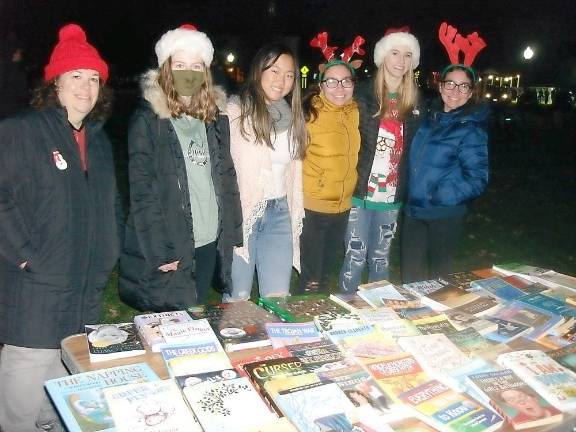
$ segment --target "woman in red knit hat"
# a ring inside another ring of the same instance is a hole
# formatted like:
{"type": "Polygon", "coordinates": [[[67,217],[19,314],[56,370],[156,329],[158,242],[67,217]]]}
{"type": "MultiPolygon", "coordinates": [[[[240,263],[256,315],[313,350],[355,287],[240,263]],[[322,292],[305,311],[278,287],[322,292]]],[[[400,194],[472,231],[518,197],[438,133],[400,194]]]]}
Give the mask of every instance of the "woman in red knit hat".
{"type": "Polygon", "coordinates": [[[109,105],[105,84],[108,78],[108,67],[95,48],[87,42],[85,32],[75,23],[60,28],[59,39],[45,68],[44,82],[36,92],[33,102],[34,110],[5,120],[0,123],[2,150],[0,157],[0,308],[0,344],[4,344],[0,354],[0,429],[6,432],[62,430],[56,414],[52,409],[43,389],[43,381],[68,374],[61,363],[60,341],[67,336],[84,331],[84,324],[100,322],[103,290],[118,255],[120,208],[118,200],[111,145],[101,126],[109,105]]]}

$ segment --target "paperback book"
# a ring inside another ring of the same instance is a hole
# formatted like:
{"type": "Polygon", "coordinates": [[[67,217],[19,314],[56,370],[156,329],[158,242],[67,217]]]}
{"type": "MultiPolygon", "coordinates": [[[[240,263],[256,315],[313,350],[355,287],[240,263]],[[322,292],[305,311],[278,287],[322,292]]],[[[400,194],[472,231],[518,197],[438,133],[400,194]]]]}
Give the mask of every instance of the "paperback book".
{"type": "Polygon", "coordinates": [[[206,319],[199,319],[188,322],[162,325],[160,327],[160,331],[167,345],[177,345],[197,342],[201,340],[219,342],[217,337],[209,323],[206,319]]]}
{"type": "Polygon", "coordinates": [[[445,314],[440,314],[435,316],[413,320],[412,321],[413,325],[418,329],[419,333],[424,334],[432,334],[439,333],[448,334],[456,332],[457,330],[448,319],[445,314]]]}
{"type": "Polygon", "coordinates": [[[536,309],[551,313],[552,314],[559,315],[572,318],[576,317],[576,308],[567,304],[563,301],[540,293],[530,293],[522,296],[516,299],[517,302],[529,305],[536,309]]]}
{"type": "Polygon", "coordinates": [[[186,311],[181,310],[179,311],[173,311],[136,315],[134,318],[134,323],[143,342],[150,347],[153,352],[160,352],[161,346],[166,345],[166,343],[160,331],[160,325],[171,324],[193,321],[192,319],[186,311]]]}
{"type": "Polygon", "coordinates": [[[215,370],[209,372],[197,373],[175,377],[175,381],[182,390],[186,387],[190,387],[201,383],[210,382],[215,382],[234,379],[239,377],[240,373],[236,369],[232,368],[225,369],[215,370]]]}
{"type": "Polygon", "coordinates": [[[320,340],[321,336],[314,322],[309,322],[305,323],[266,323],[265,328],[273,348],[279,348],[283,346],[298,344],[308,342],[316,342],[320,340]]]}
{"type": "Polygon", "coordinates": [[[370,310],[374,308],[363,299],[355,293],[351,293],[347,294],[343,293],[332,293],[329,297],[331,300],[348,310],[352,312],[357,312],[360,310],[370,310]]]}
{"type": "Polygon", "coordinates": [[[239,377],[231,379],[215,381],[204,381],[192,386],[186,386],[183,390],[185,397],[205,432],[227,432],[233,430],[241,430],[274,420],[276,416],[264,402],[246,377],[239,377]]]}
{"type": "Polygon", "coordinates": [[[400,399],[428,422],[441,431],[452,432],[487,432],[497,430],[502,425],[503,420],[499,415],[485,407],[464,393],[457,393],[439,381],[433,380],[400,395],[400,399]]]}
{"type": "Polygon", "coordinates": [[[551,405],[523,381],[510,369],[468,375],[468,381],[482,396],[481,401],[489,405],[517,430],[541,426],[562,421],[562,413],[551,405]]]}
{"type": "Polygon", "coordinates": [[[207,319],[224,348],[228,352],[271,345],[271,342],[266,331],[265,324],[281,321],[273,314],[268,312],[250,301],[237,301],[239,302],[223,303],[215,305],[198,306],[190,309],[192,316],[197,319],[207,319]]]}
{"type": "Polygon", "coordinates": [[[262,362],[268,360],[290,357],[291,355],[290,351],[288,351],[287,347],[283,347],[276,349],[270,348],[260,348],[257,354],[250,354],[239,356],[238,354],[242,353],[246,353],[246,351],[237,352],[235,356],[231,359],[231,363],[234,368],[243,376],[247,376],[243,368],[244,364],[252,363],[257,362],[262,362]]]}
{"type": "Polygon", "coordinates": [[[183,398],[180,388],[173,380],[163,380],[113,387],[104,389],[104,393],[118,431],[118,432],[198,432],[202,430],[183,398]]]}
{"type": "Polygon", "coordinates": [[[438,311],[445,311],[446,309],[455,308],[466,304],[478,299],[479,297],[477,294],[463,290],[453,285],[445,285],[440,289],[426,295],[421,298],[422,303],[438,311]]]}
{"type": "Polygon", "coordinates": [[[468,303],[453,309],[455,311],[460,312],[479,317],[481,317],[485,315],[489,315],[493,312],[498,309],[499,303],[491,297],[480,297],[468,303]]]}
{"type": "Polygon", "coordinates": [[[51,399],[66,427],[69,432],[112,432],[116,430],[111,413],[102,390],[107,387],[158,380],[158,377],[147,364],[143,363],[132,364],[76,374],[46,381],[45,387],[51,399]]]}
{"type": "Polygon", "coordinates": [[[426,296],[444,287],[446,285],[435,278],[430,280],[418,281],[410,283],[404,284],[403,283],[402,287],[407,290],[415,296],[420,297],[426,296]]]}
{"type": "Polygon", "coordinates": [[[476,291],[482,291],[499,299],[506,301],[511,301],[526,294],[523,291],[510,284],[502,279],[497,277],[482,279],[471,282],[471,287],[476,291]]]}
{"type": "Polygon", "coordinates": [[[344,354],[334,343],[327,339],[316,342],[293,345],[287,347],[292,356],[296,357],[301,361],[304,368],[310,372],[319,372],[325,370],[331,370],[336,368],[343,367],[348,364],[344,354]]]}
{"type": "Polygon", "coordinates": [[[524,381],[555,407],[564,412],[576,409],[576,374],[567,368],[563,366],[541,351],[533,350],[525,350],[506,353],[499,355],[497,359],[498,364],[505,368],[511,369],[524,381]]]}
{"type": "Polygon", "coordinates": [[[569,369],[574,372],[576,372],[576,343],[572,343],[572,344],[553,350],[547,352],[547,355],[565,367],[569,369]]]}
{"type": "Polygon", "coordinates": [[[171,346],[167,346],[161,349],[161,353],[167,369],[172,377],[182,376],[197,373],[205,372],[222,369],[231,368],[230,360],[218,341],[197,341],[199,342],[171,346]]]}
{"type": "Polygon", "coordinates": [[[527,335],[534,329],[527,325],[505,319],[494,317],[488,317],[487,319],[497,325],[497,330],[488,333],[484,333],[485,338],[498,343],[504,343],[506,344],[521,336],[527,335]]]}
{"type": "Polygon", "coordinates": [[[354,357],[360,362],[397,353],[402,351],[396,342],[391,336],[380,331],[378,327],[367,325],[348,329],[327,332],[327,336],[348,355],[354,357]]]}
{"type": "Polygon", "coordinates": [[[541,310],[524,303],[517,302],[513,302],[502,306],[497,312],[492,315],[492,317],[501,319],[524,325],[533,328],[530,332],[523,336],[529,339],[536,340],[541,336],[547,333],[564,322],[564,318],[562,316],[541,310]]]}
{"type": "Polygon", "coordinates": [[[443,312],[457,330],[463,330],[467,328],[472,328],[481,334],[484,335],[498,330],[498,324],[487,319],[481,318],[461,312],[456,309],[452,309],[443,312]]]}
{"type": "Polygon", "coordinates": [[[420,303],[412,298],[408,298],[404,295],[393,285],[386,281],[386,283],[378,282],[363,285],[361,289],[357,292],[358,295],[374,308],[387,307],[394,309],[403,308],[415,305],[420,303]]]}
{"type": "Polygon", "coordinates": [[[103,324],[85,325],[85,332],[87,337],[90,362],[96,362],[142,355],[146,352],[133,323],[121,323],[117,324],[103,324]]]}
{"type": "Polygon", "coordinates": [[[324,332],[336,329],[355,327],[364,323],[364,322],[357,313],[348,312],[344,313],[336,312],[328,312],[321,314],[314,317],[314,324],[319,331],[324,332]]]}
{"type": "Polygon", "coordinates": [[[463,353],[469,356],[474,356],[482,353],[492,348],[494,344],[485,338],[473,328],[466,328],[466,329],[449,334],[447,336],[463,353]]]}
{"type": "Polygon", "coordinates": [[[470,283],[476,280],[481,279],[481,277],[474,273],[470,271],[461,271],[463,272],[458,272],[447,275],[442,276],[439,280],[443,283],[452,285],[462,290],[467,291],[471,291],[470,283]]]}

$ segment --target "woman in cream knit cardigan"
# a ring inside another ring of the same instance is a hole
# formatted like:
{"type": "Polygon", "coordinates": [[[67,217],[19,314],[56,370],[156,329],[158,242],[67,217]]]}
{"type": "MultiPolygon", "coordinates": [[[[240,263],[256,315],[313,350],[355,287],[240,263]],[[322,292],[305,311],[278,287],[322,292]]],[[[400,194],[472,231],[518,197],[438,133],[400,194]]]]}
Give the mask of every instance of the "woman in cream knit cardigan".
{"type": "Polygon", "coordinates": [[[234,248],[232,271],[233,293],[224,296],[224,301],[245,300],[250,298],[255,270],[257,271],[260,296],[289,295],[292,265],[299,271],[300,265],[299,241],[304,213],[302,193],[302,158],[305,150],[306,134],[300,101],[299,86],[295,84],[298,67],[295,55],[288,47],[278,44],[269,44],[260,49],[253,61],[246,84],[239,98],[230,99],[227,110],[230,121],[231,153],[237,173],[237,177],[243,214],[243,246],[234,248]]]}

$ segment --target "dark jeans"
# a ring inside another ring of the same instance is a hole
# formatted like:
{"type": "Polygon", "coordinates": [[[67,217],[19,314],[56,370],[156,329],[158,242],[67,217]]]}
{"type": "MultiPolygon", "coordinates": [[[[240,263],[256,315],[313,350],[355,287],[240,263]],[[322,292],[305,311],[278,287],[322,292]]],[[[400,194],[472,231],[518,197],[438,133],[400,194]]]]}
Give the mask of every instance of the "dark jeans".
{"type": "Polygon", "coordinates": [[[338,248],[342,247],[344,237],[348,221],[349,211],[334,214],[317,212],[305,209],[305,216],[303,224],[303,229],[300,240],[301,262],[301,270],[299,288],[299,293],[329,292],[328,282],[338,253],[338,248]]]}
{"type": "Polygon", "coordinates": [[[216,264],[217,246],[216,248],[217,243],[216,241],[197,248],[195,248],[195,279],[197,295],[197,304],[203,304],[207,303],[209,290],[213,280],[216,264]]]}
{"type": "Polygon", "coordinates": [[[404,283],[437,278],[439,276],[454,273],[453,260],[463,229],[464,217],[449,218],[433,220],[414,219],[404,214],[402,223],[401,238],[401,256],[402,278],[404,283]]]}

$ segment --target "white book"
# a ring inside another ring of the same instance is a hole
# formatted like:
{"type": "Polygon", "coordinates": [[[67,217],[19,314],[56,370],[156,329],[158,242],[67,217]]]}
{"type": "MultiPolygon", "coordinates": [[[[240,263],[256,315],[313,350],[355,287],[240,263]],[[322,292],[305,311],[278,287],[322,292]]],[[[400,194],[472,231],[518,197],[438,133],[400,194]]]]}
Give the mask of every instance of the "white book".
{"type": "Polygon", "coordinates": [[[134,323],[143,342],[149,346],[153,352],[159,352],[161,347],[167,345],[160,330],[160,326],[170,324],[193,321],[192,317],[184,310],[179,311],[172,311],[144,314],[138,315],[134,317],[134,323]]]}
{"type": "Polygon", "coordinates": [[[178,386],[173,380],[163,380],[144,383],[127,385],[104,389],[104,393],[115,423],[117,432],[193,432],[202,430],[186,403],[178,386]]]}
{"type": "Polygon", "coordinates": [[[497,359],[498,364],[505,368],[511,369],[522,379],[533,388],[552,405],[564,412],[576,409],[576,374],[560,364],[543,352],[536,350],[524,350],[500,354],[497,359]]]}
{"type": "Polygon", "coordinates": [[[169,324],[162,324],[159,328],[166,344],[171,345],[184,344],[192,342],[197,342],[201,340],[212,341],[220,343],[217,337],[207,319],[192,320],[194,321],[169,324]]]}
{"type": "Polygon", "coordinates": [[[190,386],[183,387],[184,395],[205,432],[226,432],[234,430],[240,431],[277,418],[260,396],[246,376],[232,379],[214,382],[206,381],[190,386]]]}

